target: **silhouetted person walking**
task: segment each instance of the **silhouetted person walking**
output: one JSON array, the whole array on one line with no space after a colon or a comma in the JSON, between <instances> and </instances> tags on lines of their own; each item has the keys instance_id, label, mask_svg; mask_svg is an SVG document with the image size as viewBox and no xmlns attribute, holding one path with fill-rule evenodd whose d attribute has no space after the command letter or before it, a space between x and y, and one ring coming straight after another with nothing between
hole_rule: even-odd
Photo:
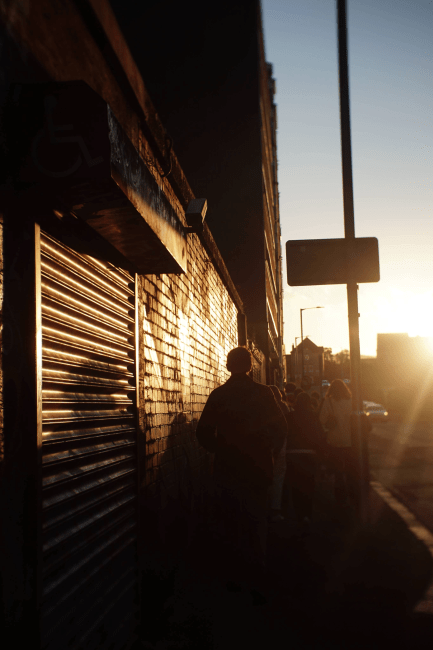
<instances>
[{"instance_id":1,"label":"silhouetted person walking","mask_svg":"<svg viewBox=\"0 0 433 650\"><path fill-rule=\"evenodd\" d=\"M290 413L290 420L287 448L287 466L286 473L287 481L291 487L293 508L299 522L308 528L311 521L318 463L323 449L324 441L324 432L317 415L312 409L310 396L304 392L300 392L295 399L294 411Z\"/></svg>"},{"instance_id":2,"label":"silhouetted person walking","mask_svg":"<svg viewBox=\"0 0 433 650\"><path fill-rule=\"evenodd\" d=\"M259 604L261 591L265 590L266 578L266 557L268 489L273 479L273 459L281 449L286 435L286 422L270 388L254 381L247 374L251 368L251 354L246 348L239 347L230 351L227 357L227 369L231 372L231 376L226 383L212 391L206 403L196 429L197 439L204 448L215 453L214 472L218 518L221 525L223 556L226 572L225 578L236 583L244 583L253 593Z\"/></svg>"},{"instance_id":3,"label":"silhouetted person walking","mask_svg":"<svg viewBox=\"0 0 433 650\"><path fill-rule=\"evenodd\" d=\"M270 522L276 522L284 520L284 517L281 513L283 489L286 471L286 451L287 435L286 436L282 448L275 460L274 467L274 473L272 485L270 489ZM273 384L270 387L282 411L285 418L287 427L286 434L287 434L290 420L290 407L283 401L283 397L279 388Z\"/></svg>"},{"instance_id":4,"label":"silhouetted person walking","mask_svg":"<svg viewBox=\"0 0 433 650\"><path fill-rule=\"evenodd\" d=\"M292 382L288 382L288 383L285 384L284 392L286 397L286 401L291 407L294 402L295 397L294 392L296 389L296 384Z\"/></svg>"},{"instance_id":5,"label":"silhouetted person walking","mask_svg":"<svg viewBox=\"0 0 433 650\"><path fill-rule=\"evenodd\" d=\"M320 420L327 431L326 435L330 459L330 464L335 476L335 486L334 490L336 503L341 506L347 505L348 499L352 499L353 505L357 508L358 500L358 494L356 464L356 460L352 446L351 419L352 408L351 393L345 383L340 379L334 379L329 387L320 412Z\"/></svg>"}]
</instances>

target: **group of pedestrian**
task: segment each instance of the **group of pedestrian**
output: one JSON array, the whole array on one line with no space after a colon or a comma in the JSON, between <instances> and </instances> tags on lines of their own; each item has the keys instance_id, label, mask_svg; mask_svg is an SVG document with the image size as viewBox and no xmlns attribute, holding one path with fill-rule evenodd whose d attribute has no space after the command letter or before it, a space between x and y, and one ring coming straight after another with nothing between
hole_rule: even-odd
<instances>
[{"instance_id":1,"label":"group of pedestrian","mask_svg":"<svg viewBox=\"0 0 433 650\"><path fill-rule=\"evenodd\" d=\"M266 578L266 550L269 515L272 521L284 520L281 510L283 494L290 490L294 512L301 526L308 529L312 517L316 479L319 467L327 461L336 475L335 499L341 504L357 490L353 480L346 480L352 468L350 423L351 395L345 384L338 379L333 382L322 402L292 384L284 394L277 386L268 386L255 382L248 374L251 369L251 355L247 348L237 347L227 355L227 368L231 374L227 382L212 391L205 405L196 430L197 439L204 448L215 454L213 475L215 491L215 534L218 538L219 555L222 559L221 568L228 589L239 590L243 584L248 587L256 604L264 603Z\"/></svg>"},{"instance_id":2,"label":"group of pedestrian","mask_svg":"<svg viewBox=\"0 0 433 650\"><path fill-rule=\"evenodd\" d=\"M288 430L285 454L284 477L282 481L279 464L276 468L272 493L273 495L271 521L282 520L281 507L284 495L291 494L292 506L298 521L305 528L309 527L312 515L316 481L321 469L334 476L335 485L334 490L335 500L338 506L344 506L350 503L357 507L357 490L356 464L352 446L352 431L351 422L352 404L350 391L342 380L336 379L331 384L323 400L315 390L311 395L298 388L289 393L289 405L282 403L288 410ZM275 393L278 387L271 386Z\"/></svg>"}]
</instances>

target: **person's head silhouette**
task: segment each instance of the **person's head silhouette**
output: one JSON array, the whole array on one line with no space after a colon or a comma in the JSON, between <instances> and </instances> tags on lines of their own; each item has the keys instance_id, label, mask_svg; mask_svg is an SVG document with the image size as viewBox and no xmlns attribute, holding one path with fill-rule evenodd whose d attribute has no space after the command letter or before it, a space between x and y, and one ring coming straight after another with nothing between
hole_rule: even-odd
<instances>
[{"instance_id":1,"label":"person's head silhouette","mask_svg":"<svg viewBox=\"0 0 433 650\"><path fill-rule=\"evenodd\" d=\"M233 374L245 374L251 370L252 362L251 358L251 354L247 348L243 347L236 347L229 352L227 356L227 363L226 368Z\"/></svg>"}]
</instances>

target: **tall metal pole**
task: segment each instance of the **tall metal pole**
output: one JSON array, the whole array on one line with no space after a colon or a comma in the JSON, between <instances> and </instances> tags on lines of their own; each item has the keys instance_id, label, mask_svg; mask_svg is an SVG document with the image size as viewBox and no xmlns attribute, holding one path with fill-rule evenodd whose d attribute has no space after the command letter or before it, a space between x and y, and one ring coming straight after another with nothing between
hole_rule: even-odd
<instances>
[{"instance_id":1,"label":"tall metal pole","mask_svg":"<svg viewBox=\"0 0 433 650\"><path fill-rule=\"evenodd\" d=\"M302 315L303 309L300 309L300 313L301 333L301 382L304 378L304 358L303 339L303 330Z\"/></svg>"},{"instance_id":2,"label":"tall metal pole","mask_svg":"<svg viewBox=\"0 0 433 650\"><path fill-rule=\"evenodd\" d=\"M349 95L347 25L346 0L337 0L338 49L339 67L340 111L342 167L345 238L355 240L353 193ZM361 421L362 407L360 385L360 359L358 297L358 284L351 279L347 285L348 314L350 350L352 400L355 428L354 444L358 462L360 499L360 512L361 518L365 523L368 518L368 493L369 483L368 450L366 436L362 433Z\"/></svg>"}]
</instances>

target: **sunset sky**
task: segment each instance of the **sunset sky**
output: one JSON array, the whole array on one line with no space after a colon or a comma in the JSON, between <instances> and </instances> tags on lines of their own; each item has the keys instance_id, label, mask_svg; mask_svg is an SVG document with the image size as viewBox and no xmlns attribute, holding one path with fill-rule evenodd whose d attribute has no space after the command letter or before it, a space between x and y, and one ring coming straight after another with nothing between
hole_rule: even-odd
<instances>
[{"instance_id":1,"label":"sunset sky","mask_svg":"<svg viewBox=\"0 0 433 650\"><path fill-rule=\"evenodd\" d=\"M348 0L349 63L355 220L355 236L378 237L381 279L379 283L360 285L359 298L361 355L376 355L376 332L407 332L411 336L433 336L433 201L432 197L433 33L433 0ZM266 56L273 65L277 88L279 183L283 250L287 240L344 237L341 171L337 49L336 0L262 0ZM305 311L303 317L304 332L317 344L332 348L334 353L348 346L346 286L291 287L287 285L285 255L283 251L285 344L288 353L300 332L300 308L324 305L324 309Z\"/></svg>"}]
</instances>

